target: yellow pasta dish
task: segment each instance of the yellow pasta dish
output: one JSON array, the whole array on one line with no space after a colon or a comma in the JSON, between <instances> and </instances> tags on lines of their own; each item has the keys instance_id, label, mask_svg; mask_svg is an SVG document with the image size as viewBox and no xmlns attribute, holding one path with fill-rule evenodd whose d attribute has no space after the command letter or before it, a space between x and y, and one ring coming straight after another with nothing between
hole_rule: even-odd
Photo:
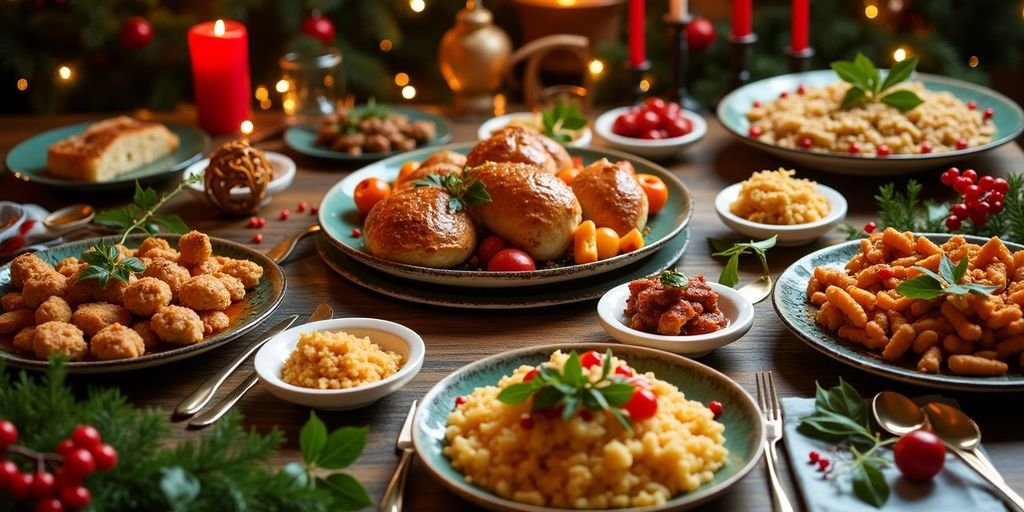
<instances>
[{"instance_id":1,"label":"yellow pasta dish","mask_svg":"<svg viewBox=\"0 0 1024 512\"><path fill-rule=\"evenodd\" d=\"M623 508L663 504L679 493L691 492L707 482L726 464L725 427L715 419L715 414L701 403L687 399L682 391L651 373L639 374L609 351L603 355L592 351L580 355L557 351L537 367L522 366L492 386L477 387L470 394L456 398L456 407L448 416L443 453L469 483L490 491L503 498L538 506L585 509Z\"/></svg>"}]
</instances>

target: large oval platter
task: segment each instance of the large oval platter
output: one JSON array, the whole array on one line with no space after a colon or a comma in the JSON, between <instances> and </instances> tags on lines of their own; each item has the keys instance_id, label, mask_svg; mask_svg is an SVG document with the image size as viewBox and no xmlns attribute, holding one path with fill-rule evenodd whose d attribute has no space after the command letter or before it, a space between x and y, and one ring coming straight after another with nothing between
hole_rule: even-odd
<instances>
[{"instance_id":1,"label":"large oval platter","mask_svg":"<svg viewBox=\"0 0 1024 512\"><path fill-rule=\"evenodd\" d=\"M248 290L245 298L229 307L230 325L224 330L206 338L200 343L147 353L138 358L106 361L93 360L65 362L68 373L94 374L114 373L158 366L195 356L229 342L250 331L270 316L282 301L286 287L286 279L280 267L266 256L238 243L211 237L213 255L254 261L264 269L264 274L255 288ZM69 256L79 257L81 253L102 239L111 244L116 243L120 237L108 237L100 239L83 240L67 243L35 254L52 265ZM46 370L49 362L23 356L12 349L9 337L0 342L0 357L12 366L36 370ZM14 290L10 277L10 263L0 267L0 296ZM129 247L136 247L146 237L134 234L126 243ZM161 235L175 247L179 235Z\"/></svg>"},{"instance_id":2,"label":"large oval platter","mask_svg":"<svg viewBox=\"0 0 1024 512\"><path fill-rule=\"evenodd\" d=\"M362 229L364 218L355 206L352 194L357 184L365 178L372 177L393 181L403 163L410 160L421 161L433 153L446 150L467 153L475 143L459 143L436 148L425 148L403 154L372 164L354 172L339 182L325 195L319 210L319 222L329 240L353 259L380 271L399 277L427 283L464 287L503 288L543 285L579 279L614 270L635 262L658 250L680 233L690 219L693 208L690 193L680 180L658 164L616 151L576 148L568 148L570 155L581 157L586 164L602 158L631 161L638 173L654 174L662 179L669 188L669 200L660 212L649 218L644 247L635 251L592 263L540 269L528 272L497 272L451 269L436 269L398 263L373 256L364 249L363 238L352 237L353 229Z\"/></svg>"},{"instance_id":3,"label":"large oval platter","mask_svg":"<svg viewBox=\"0 0 1024 512\"><path fill-rule=\"evenodd\" d=\"M861 156L832 152L816 152L782 147L748 136L749 123L746 114L755 101L768 102L775 100L783 92L793 92L801 85L813 87L829 85L840 80L832 69L777 76L748 84L733 91L718 104L717 116L730 133L745 143L786 159L823 171L841 174L864 176L892 176L938 169L990 150L1014 140L1024 128L1024 111L1012 100L993 90L964 81L930 74L915 73L910 80L921 82L929 91L949 91L962 101L976 101L979 109L992 108L995 113L993 120L997 131L988 144L961 150L924 154L900 154L883 157Z\"/></svg>"},{"instance_id":4,"label":"large oval platter","mask_svg":"<svg viewBox=\"0 0 1024 512\"><path fill-rule=\"evenodd\" d=\"M397 277L368 267L353 259L323 236L317 238L317 246L320 256L330 268L343 277L360 286L387 296L412 302L464 309L520 309L544 307L596 299L618 284L655 275L675 264L683 254L690 240L688 227L658 251L629 265L596 276L583 278L569 282L548 285L506 288L497 291L485 288L438 285L427 286L420 282Z\"/></svg>"},{"instance_id":5,"label":"large oval platter","mask_svg":"<svg viewBox=\"0 0 1024 512\"><path fill-rule=\"evenodd\" d=\"M1024 391L1024 373L1012 373L998 377L975 377L946 374L930 374L918 372L915 365L906 360L895 363L885 361L877 354L871 352L861 345L841 340L817 325L815 318L818 308L807 300L806 287L815 267L820 266L843 268L853 255L860 251L860 241L854 240L822 249L808 255L795 262L780 275L773 291L773 301L777 314L790 331L813 348L824 354L852 367L899 381L935 388L968 391ZM944 243L950 235L930 235L924 235L938 244ZM988 239L972 236L964 236L969 242L982 244ZM1007 247L1014 251L1024 249L1020 244L1006 243Z\"/></svg>"},{"instance_id":6,"label":"large oval platter","mask_svg":"<svg viewBox=\"0 0 1024 512\"><path fill-rule=\"evenodd\" d=\"M680 494L662 505L614 509L623 512L677 511L696 507L726 492L758 464L763 448L763 423L753 399L740 385L720 372L688 358L652 349L614 344L562 344L524 348L492 356L459 369L434 386L420 402L414 418L413 439L416 452L428 472L442 484L466 500L493 510L524 512L539 512L549 510L562 510L529 505L502 498L487 490L467 483L464 476L451 466L450 460L443 454L446 420L453 407L457 396L469 394L476 387L496 385L501 377L510 374L522 365L535 365L548 360L554 350L598 351L602 353L609 349L640 372L652 371L660 379L675 385L690 399L706 403L714 399L723 403L725 412L718 420L725 426L726 448L729 452L725 466L716 473L712 480L692 492Z\"/></svg>"}]
</instances>

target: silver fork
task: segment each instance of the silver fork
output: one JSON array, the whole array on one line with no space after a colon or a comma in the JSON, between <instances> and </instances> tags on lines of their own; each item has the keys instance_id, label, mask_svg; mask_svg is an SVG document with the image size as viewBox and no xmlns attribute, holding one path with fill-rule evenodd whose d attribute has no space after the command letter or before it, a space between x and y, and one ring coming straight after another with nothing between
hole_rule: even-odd
<instances>
[{"instance_id":1,"label":"silver fork","mask_svg":"<svg viewBox=\"0 0 1024 512\"><path fill-rule=\"evenodd\" d=\"M766 461L772 490L773 508L779 512L793 512L793 508L787 496L779 478L777 468L777 458L776 443L783 438L782 414L772 374L772 371L756 373L756 385L760 408L766 424L766 438L767 442Z\"/></svg>"}]
</instances>

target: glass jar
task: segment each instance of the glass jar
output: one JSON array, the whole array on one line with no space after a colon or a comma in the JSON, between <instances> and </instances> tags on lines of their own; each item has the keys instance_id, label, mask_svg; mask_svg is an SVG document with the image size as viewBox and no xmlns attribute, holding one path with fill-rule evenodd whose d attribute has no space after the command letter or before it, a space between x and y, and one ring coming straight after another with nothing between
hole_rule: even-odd
<instances>
[{"instance_id":1,"label":"glass jar","mask_svg":"<svg viewBox=\"0 0 1024 512\"><path fill-rule=\"evenodd\" d=\"M341 70L342 55L338 49L330 48L325 53L309 56L294 52L286 54L278 61L283 74L282 81L277 90L282 93L282 104L287 124L315 123L320 117L335 113L339 91L343 90Z\"/></svg>"}]
</instances>

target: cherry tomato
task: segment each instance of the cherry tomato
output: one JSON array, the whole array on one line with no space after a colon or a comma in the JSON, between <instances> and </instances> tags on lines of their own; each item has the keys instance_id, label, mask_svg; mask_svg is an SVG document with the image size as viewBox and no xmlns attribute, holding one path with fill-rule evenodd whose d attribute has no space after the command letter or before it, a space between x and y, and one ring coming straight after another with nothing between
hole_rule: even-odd
<instances>
[{"instance_id":1,"label":"cherry tomato","mask_svg":"<svg viewBox=\"0 0 1024 512\"><path fill-rule=\"evenodd\" d=\"M617 375L623 376L629 378L634 377L635 373L632 369L627 366L619 366L615 368L613 373Z\"/></svg>"},{"instance_id":2,"label":"cherry tomato","mask_svg":"<svg viewBox=\"0 0 1024 512\"><path fill-rule=\"evenodd\" d=\"M496 253L490 260L487 267L488 271L531 271L536 269L535 262L529 254L521 250L512 248L507 248Z\"/></svg>"},{"instance_id":3,"label":"cherry tomato","mask_svg":"<svg viewBox=\"0 0 1024 512\"><path fill-rule=\"evenodd\" d=\"M619 135L630 137L634 137L638 130L638 114L631 111L618 117L613 125L613 132Z\"/></svg>"},{"instance_id":4,"label":"cherry tomato","mask_svg":"<svg viewBox=\"0 0 1024 512\"><path fill-rule=\"evenodd\" d=\"M661 130L655 129L651 129L645 130L641 132L641 138L651 140L659 140L664 138Z\"/></svg>"},{"instance_id":5,"label":"cherry tomato","mask_svg":"<svg viewBox=\"0 0 1024 512\"><path fill-rule=\"evenodd\" d=\"M613 228L603 227L596 230L596 240L598 256L599 261L616 256L619 252L620 238Z\"/></svg>"},{"instance_id":6,"label":"cherry tomato","mask_svg":"<svg viewBox=\"0 0 1024 512\"><path fill-rule=\"evenodd\" d=\"M945 448L941 440L931 432L923 430L916 430L902 437L894 446L894 458L896 465L905 477L914 481L929 481L942 470L945 460Z\"/></svg>"},{"instance_id":7,"label":"cherry tomato","mask_svg":"<svg viewBox=\"0 0 1024 512\"><path fill-rule=\"evenodd\" d=\"M407 177L414 172L419 168L419 162L412 160L404 162L400 170L398 176L395 183L400 183L406 180Z\"/></svg>"},{"instance_id":8,"label":"cherry tomato","mask_svg":"<svg viewBox=\"0 0 1024 512\"><path fill-rule=\"evenodd\" d=\"M664 99L656 97L646 99L643 105L643 108L648 111L654 112L657 114L661 115L666 112L667 104Z\"/></svg>"},{"instance_id":9,"label":"cherry tomato","mask_svg":"<svg viewBox=\"0 0 1024 512\"><path fill-rule=\"evenodd\" d=\"M689 134L692 130L692 124L688 119L681 117L668 120L664 125L669 137L678 137Z\"/></svg>"},{"instance_id":10,"label":"cherry tomato","mask_svg":"<svg viewBox=\"0 0 1024 512\"><path fill-rule=\"evenodd\" d=\"M372 177L363 180L357 184L354 193L354 198L357 208L364 214L368 213L376 203L388 196L391 192L391 187L386 181Z\"/></svg>"},{"instance_id":11,"label":"cherry tomato","mask_svg":"<svg viewBox=\"0 0 1024 512\"><path fill-rule=\"evenodd\" d=\"M641 388L636 390L630 399L623 408L628 412L631 420L638 421L653 417L656 413L657 409L657 398L655 394L648 389Z\"/></svg>"},{"instance_id":12,"label":"cherry tomato","mask_svg":"<svg viewBox=\"0 0 1024 512\"><path fill-rule=\"evenodd\" d=\"M667 119L675 119L681 117L681 107L678 103L674 102L667 102L663 112L663 121Z\"/></svg>"},{"instance_id":13,"label":"cherry tomato","mask_svg":"<svg viewBox=\"0 0 1024 512\"><path fill-rule=\"evenodd\" d=\"M657 113L647 110L643 110L637 117L637 130L641 133L646 133L653 130L657 130L660 126L660 119Z\"/></svg>"},{"instance_id":14,"label":"cherry tomato","mask_svg":"<svg viewBox=\"0 0 1024 512\"><path fill-rule=\"evenodd\" d=\"M583 353L580 357L580 361L581 365L584 369L588 369L592 367L597 366L602 364L602 355L595 351L591 350Z\"/></svg>"},{"instance_id":15,"label":"cherry tomato","mask_svg":"<svg viewBox=\"0 0 1024 512\"><path fill-rule=\"evenodd\" d=\"M509 247L508 242L500 236L494 235L490 235L483 239L480 243L477 249L477 257L481 267L486 268L494 256L500 251Z\"/></svg>"},{"instance_id":16,"label":"cherry tomato","mask_svg":"<svg viewBox=\"0 0 1024 512\"><path fill-rule=\"evenodd\" d=\"M649 205L648 210L649 215L653 215L659 212L663 207L667 201L669 194L667 186L659 177L649 174L637 174L637 179L642 188L647 196Z\"/></svg>"},{"instance_id":17,"label":"cherry tomato","mask_svg":"<svg viewBox=\"0 0 1024 512\"><path fill-rule=\"evenodd\" d=\"M523 382L529 382L533 380L538 374L539 372L537 368L533 368L526 373L523 378Z\"/></svg>"}]
</instances>

